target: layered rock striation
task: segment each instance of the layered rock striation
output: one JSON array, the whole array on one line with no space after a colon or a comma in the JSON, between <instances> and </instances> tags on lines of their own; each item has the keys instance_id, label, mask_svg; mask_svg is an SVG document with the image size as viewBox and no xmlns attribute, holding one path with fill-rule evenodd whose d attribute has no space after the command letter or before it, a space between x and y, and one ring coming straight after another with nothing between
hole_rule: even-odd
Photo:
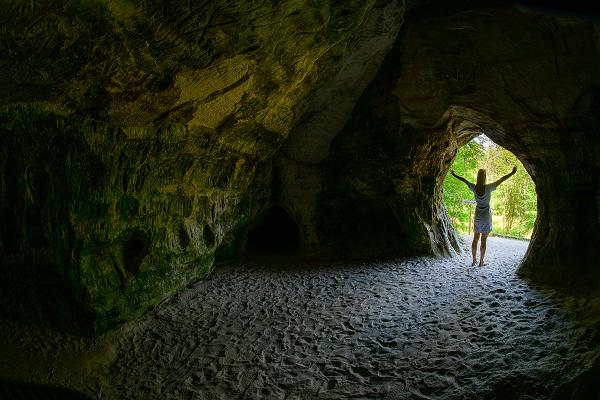
<instances>
[{"instance_id":1,"label":"layered rock striation","mask_svg":"<svg viewBox=\"0 0 600 400\"><path fill-rule=\"evenodd\" d=\"M339 118L343 119L378 68L395 39L405 5L395 1L317 2L292 0L283 2L245 1L149 1L141 3L123 0L106 2L14 2L7 6L0 19L3 60L0 66L0 167L3 188L0 196L2 311L28 319L39 318L59 328L87 334L99 333L137 315L194 280L203 278L212 268L215 257L226 257L245 243L246 232L275 202L273 159L297 126L316 117L325 99L316 94L327 91L346 101Z\"/></svg>"}]
</instances>

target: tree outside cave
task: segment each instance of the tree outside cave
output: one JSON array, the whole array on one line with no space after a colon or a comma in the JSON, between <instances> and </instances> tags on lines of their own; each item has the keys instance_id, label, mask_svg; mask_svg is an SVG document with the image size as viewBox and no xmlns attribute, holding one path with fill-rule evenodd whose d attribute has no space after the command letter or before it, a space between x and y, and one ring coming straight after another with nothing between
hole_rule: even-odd
<instances>
[{"instance_id":1,"label":"tree outside cave","mask_svg":"<svg viewBox=\"0 0 600 400\"><path fill-rule=\"evenodd\" d=\"M493 217L493 233L513 237L530 239L537 214L537 198L534 183L520 161L511 152L496 144L484 135L480 135L460 148L450 169L454 169L457 173L475 184L478 168L485 168L487 172L487 183L492 182L511 171L513 165L517 165L517 173L501 185L492 194L491 205ZM472 192L461 182L447 173L444 183L444 201L449 216L456 230L460 233L466 234L472 232L472 221L475 205L464 202L474 200Z\"/></svg>"}]
</instances>

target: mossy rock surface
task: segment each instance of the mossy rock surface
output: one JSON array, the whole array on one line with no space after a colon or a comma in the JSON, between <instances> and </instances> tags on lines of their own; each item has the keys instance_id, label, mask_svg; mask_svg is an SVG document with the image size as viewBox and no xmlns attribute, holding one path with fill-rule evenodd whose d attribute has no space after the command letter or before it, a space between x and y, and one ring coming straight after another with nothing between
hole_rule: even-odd
<instances>
[{"instance_id":1,"label":"mossy rock surface","mask_svg":"<svg viewBox=\"0 0 600 400\"><path fill-rule=\"evenodd\" d=\"M402 14L403 5L392 1L326 1L298 0L274 1L219 0L202 2L177 1L53 1L45 2L16 1L6 5L0 17L0 42L4 59L0 63L0 167L4 188L0 195L2 308L25 319L38 320L62 329L88 334L98 334L138 315L192 281L205 277L213 268L215 255L230 259L244 242L246 230L273 202L273 160L300 121L310 116L311 97L324 88L344 86L334 78L348 75L347 61L381 35L387 47L400 27L392 24ZM369 57L365 55L349 71L359 76ZM24 292L31 301L21 302Z\"/></svg>"}]
</instances>

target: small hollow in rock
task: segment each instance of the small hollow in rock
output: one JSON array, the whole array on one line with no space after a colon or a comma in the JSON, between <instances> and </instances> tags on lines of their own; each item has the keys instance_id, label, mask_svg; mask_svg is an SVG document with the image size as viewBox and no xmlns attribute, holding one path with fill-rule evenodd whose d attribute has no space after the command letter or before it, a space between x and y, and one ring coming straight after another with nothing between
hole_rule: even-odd
<instances>
[{"instance_id":1,"label":"small hollow in rock","mask_svg":"<svg viewBox=\"0 0 600 400\"><path fill-rule=\"evenodd\" d=\"M134 232L131 236L124 244L123 247L122 257L125 270L135 277L138 274L142 261L148 253L150 243L144 234L140 232Z\"/></svg>"},{"instance_id":2,"label":"small hollow in rock","mask_svg":"<svg viewBox=\"0 0 600 400\"><path fill-rule=\"evenodd\" d=\"M266 215L260 224L248 232L247 247L248 251L277 252L284 252L297 250L299 246L299 229L295 222L287 213L284 209L276 204Z\"/></svg>"}]
</instances>

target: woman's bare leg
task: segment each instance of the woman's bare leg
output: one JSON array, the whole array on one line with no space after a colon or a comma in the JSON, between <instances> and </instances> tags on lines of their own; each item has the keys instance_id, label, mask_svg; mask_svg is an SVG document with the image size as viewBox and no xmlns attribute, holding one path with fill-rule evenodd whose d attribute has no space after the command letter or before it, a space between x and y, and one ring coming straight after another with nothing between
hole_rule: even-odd
<instances>
[{"instance_id":1,"label":"woman's bare leg","mask_svg":"<svg viewBox=\"0 0 600 400\"><path fill-rule=\"evenodd\" d=\"M485 265L484 258L486 251L486 243L489 233L482 233L481 236L480 255L480 261L479 266L483 266Z\"/></svg>"},{"instance_id":2,"label":"woman's bare leg","mask_svg":"<svg viewBox=\"0 0 600 400\"><path fill-rule=\"evenodd\" d=\"M472 247L472 255L473 259L472 266L475 266L477 263L477 247L480 234L481 233L474 232L474 234L471 249Z\"/></svg>"}]
</instances>

